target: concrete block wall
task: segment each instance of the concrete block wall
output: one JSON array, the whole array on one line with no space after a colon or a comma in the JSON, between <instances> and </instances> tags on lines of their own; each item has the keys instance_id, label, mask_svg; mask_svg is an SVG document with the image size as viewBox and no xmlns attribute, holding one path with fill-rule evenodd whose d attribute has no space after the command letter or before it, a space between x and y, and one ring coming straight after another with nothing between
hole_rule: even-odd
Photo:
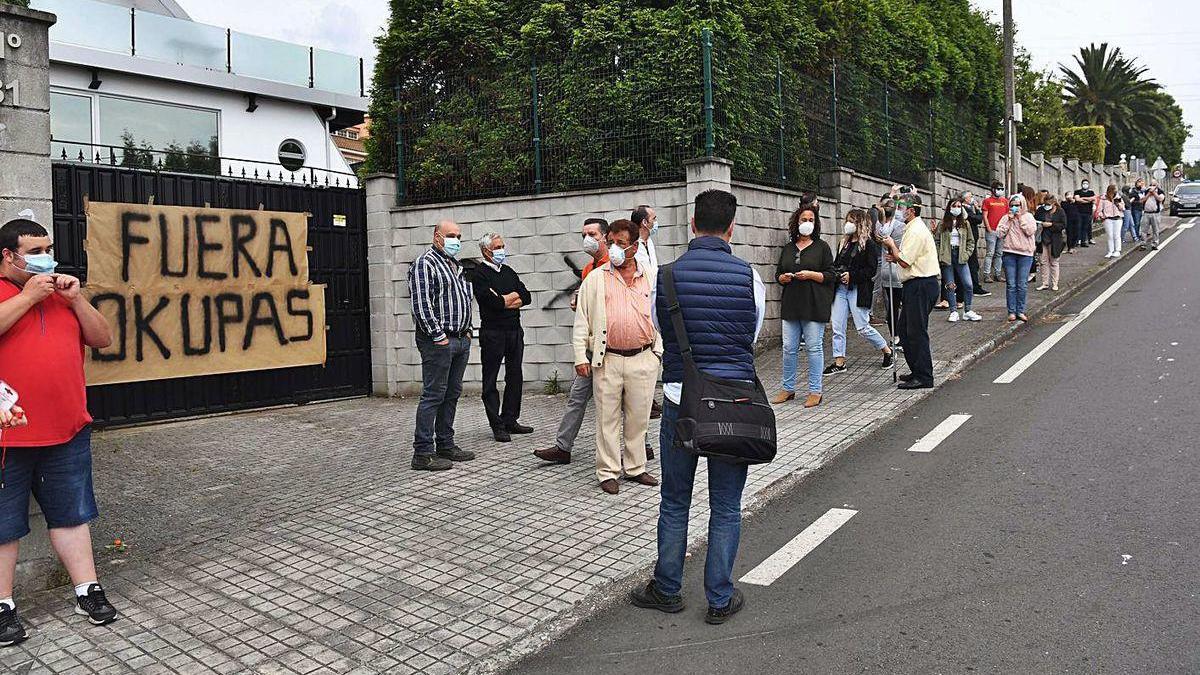
<instances>
[{"instance_id":1,"label":"concrete block wall","mask_svg":"<svg viewBox=\"0 0 1200 675\"><path fill-rule=\"evenodd\" d=\"M580 229L585 218L599 216L611 221L627 217L638 204L654 205L661 225L655 241L660 258L668 262L688 240L688 214L685 182L677 183L403 207L395 207L395 176L381 174L366 178L368 221L368 258L372 336L373 391L378 395L406 395L420 393L420 358L416 346L407 276L411 262L431 245L434 224L443 219L455 220L463 229L463 247L460 259L478 261L481 255L476 239L490 230L504 236L510 264L531 292L532 304L521 312L526 338L524 374L528 390L539 390L553 377L568 387L574 373L570 331L575 316L568 303L580 279L567 261L580 269L590 260L581 248ZM473 351L464 382L468 391L478 391L482 377L478 350Z\"/></svg>"}]
</instances>

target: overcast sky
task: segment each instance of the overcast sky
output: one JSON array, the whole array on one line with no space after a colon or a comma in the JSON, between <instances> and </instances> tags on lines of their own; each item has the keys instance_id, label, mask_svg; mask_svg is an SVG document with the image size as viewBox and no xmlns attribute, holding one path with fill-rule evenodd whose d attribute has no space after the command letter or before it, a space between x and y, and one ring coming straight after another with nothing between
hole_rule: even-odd
<instances>
[{"instance_id":1,"label":"overcast sky","mask_svg":"<svg viewBox=\"0 0 1200 675\"><path fill-rule=\"evenodd\" d=\"M1186 161L1200 158L1200 44L1200 0L1013 0L1018 42L1028 50L1038 68L1056 68L1059 63L1073 64L1072 56L1086 43L1108 41L1150 68L1148 73L1179 101L1186 119L1194 128L1183 152ZM195 20L237 30L366 57L368 69L373 62L374 40L387 20L387 0L177 0ZM970 0L979 9L993 12L998 22L1002 0Z\"/></svg>"}]
</instances>

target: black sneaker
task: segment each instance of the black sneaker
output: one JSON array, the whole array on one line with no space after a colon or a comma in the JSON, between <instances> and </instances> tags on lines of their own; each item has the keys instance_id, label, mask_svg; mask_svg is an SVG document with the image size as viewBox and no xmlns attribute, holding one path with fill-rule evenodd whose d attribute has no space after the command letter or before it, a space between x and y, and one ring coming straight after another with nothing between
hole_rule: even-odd
<instances>
[{"instance_id":1,"label":"black sneaker","mask_svg":"<svg viewBox=\"0 0 1200 675\"><path fill-rule=\"evenodd\" d=\"M414 456L411 463L412 470L435 471L448 470L452 468L453 464L451 460L432 454L420 454Z\"/></svg>"},{"instance_id":2,"label":"black sneaker","mask_svg":"<svg viewBox=\"0 0 1200 675\"><path fill-rule=\"evenodd\" d=\"M834 363L826 367L823 372L824 375L829 375L831 374L844 372L848 369L844 364L840 365Z\"/></svg>"},{"instance_id":3,"label":"black sneaker","mask_svg":"<svg viewBox=\"0 0 1200 675\"><path fill-rule=\"evenodd\" d=\"M455 445L449 448L440 449L435 452L438 457L450 460L454 462L470 461L476 458L475 453L463 450Z\"/></svg>"},{"instance_id":4,"label":"black sneaker","mask_svg":"<svg viewBox=\"0 0 1200 675\"><path fill-rule=\"evenodd\" d=\"M667 595L662 593L657 589L655 581L651 579L644 589L631 591L630 597L632 604L638 608L653 609L667 613L678 613L684 609L684 604L681 595Z\"/></svg>"},{"instance_id":5,"label":"black sneaker","mask_svg":"<svg viewBox=\"0 0 1200 675\"><path fill-rule=\"evenodd\" d=\"M992 292L985 289L979 289L974 291L973 295L977 297L987 297L992 295Z\"/></svg>"},{"instance_id":6,"label":"black sneaker","mask_svg":"<svg viewBox=\"0 0 1200 675\"><path fill-rule=\"evenodd\" d=\"M881 368L886 369L891 368L894 362L894 357L895 351L892 352L884 353Z\"/></svg>"},{"instance_id":7,"label":"black sneaker","mask_svg":"<svg viewBox=\"0 0 1200 675\"><path fill-rule=\"evenodd\" d=\"M78 605L75 610L76 615L86 616L93 625L101 626L114 622L117 617L117 610L107 601L105 593L99 584L92 584L85 596L76 597Z\"/></svg>"},{"instance_id":8,"label":"black sneaker","mask_svg":"<svg viewBox=\"0 0 1200 675\"><path fill-rule=\"evenodd\" d=\"M492 429L494 439L498 442L504 443L511 442L512 439L509 431L502 427L497 427Z\"/></svg>"},{"instance_id":9,"label":"black sneaker","mask_svg":"<svg viewBox=\"0 0 1200 675\"><path fill-rule=\"evenodd\" d=\"M655 458L654 450L651 446L647 445L646 450L647 460Z\"/></svg>"},{"instance_id":10,"label":"black sneaker","mask_svg":"<svg viewBox=\"0 0 1200 675\"><path fill-rule=\"evenodd\" d=\"M709 607L708 611L705 618L706 623L712 625L719 625L724 623L735 614L743 609L745 603L743 595L740 590L735 588L729 604L722 608Z\"/></svg>"},{"instance_id":11,"label":"black sneaker","mask_svg":"<svg viewBox=\"0 0 1200 675\"><path fill-rule=\"evenodd\" d=\"M28 634L17 613L15 608L10 608L6 605L0 605L0 647L14 646L23 642L28 638Z\"/></svg>"}]
</instances>

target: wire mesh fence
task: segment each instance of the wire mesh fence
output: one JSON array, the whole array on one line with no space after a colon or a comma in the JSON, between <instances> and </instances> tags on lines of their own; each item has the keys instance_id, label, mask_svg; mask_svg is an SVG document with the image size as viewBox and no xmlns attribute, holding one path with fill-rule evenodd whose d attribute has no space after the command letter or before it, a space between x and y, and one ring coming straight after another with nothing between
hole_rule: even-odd
<instances>
[{"instance_id":1,"label":"wire mesh fence","mask_svg":"<svg viewBox=\"0 0 1200 675\"><path fill-rule=\"evenodd\" d=\"M765 54L738 48L707 32L699 38L640 52L625 46L607 47L597 52L407 77L395 83L395 146L377 148L382 162L397 167L400 202L412 204L684 180L685 161L710 155L732 160L734 179L796 190L816 190L821 172L840 165L897 182L921 183L926 170L936 166L970 179L987 181L987 127L969 103L904 92L846 63L797 63L784 54Z\"/></svg>"}]
</instances>

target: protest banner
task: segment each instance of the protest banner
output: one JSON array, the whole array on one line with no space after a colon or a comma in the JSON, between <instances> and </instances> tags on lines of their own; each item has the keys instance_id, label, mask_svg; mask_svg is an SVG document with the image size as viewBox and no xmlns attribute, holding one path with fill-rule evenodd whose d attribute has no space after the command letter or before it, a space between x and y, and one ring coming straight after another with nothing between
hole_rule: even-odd
<instances>
[{"instance_id":1,"label":"protest banner","mask_svg":"<svg viewBox=\"0 0 1200 675\"><path fill-rule=\"evenodd\" d=\"M114 344L102 350L90 349L86 362L87 382L94 385L322 364L326 357L324 286L309 283L306 213L90 202L87 207L87 236L88 274L85 290L91 302L109 321L114 333Z\"/></svg>"}]
</instances>

